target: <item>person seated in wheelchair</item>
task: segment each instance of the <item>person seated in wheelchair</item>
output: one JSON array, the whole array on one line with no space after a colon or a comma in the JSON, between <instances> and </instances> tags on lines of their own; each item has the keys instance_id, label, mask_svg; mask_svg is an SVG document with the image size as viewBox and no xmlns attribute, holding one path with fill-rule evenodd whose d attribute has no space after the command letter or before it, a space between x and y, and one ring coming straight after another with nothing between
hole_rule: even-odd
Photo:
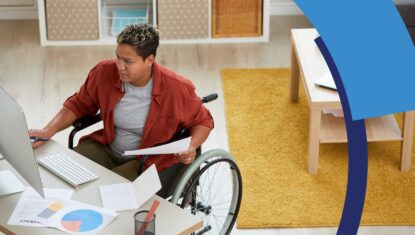
<instances>
[{"instance_id":1,"label":"person seated in wheelchair","mask_svg":"<svg viewBox=\"0 0 415 235\"><path fill-rule=\"evenodd\" d=\"M189 148L184 152L170 156L162 155L149 157L145 162L145 168L154 163L159 172L162 183L162 189L158 194L163 197L168 197L172 190L167 186L172 185L176 175L185 170L186 166L192 163L196 156L196 150L207 138L214 125L210 112L205 108L196 94L194 85L190 81L154 61L159 43L159 34L157 29L148 24L128 25L117 37L116 58L99 62L96 66L91 69L84 83L77 92L65 101L62 108L52 120L42 129L28 131L31 137L50 138L56 133L68 127L79 118L89 115L94 115L99 111L104 125L103 129L97 131L87 136L82 137L79 144L74 150L82 155L132 181L139 176L139 161L133 160L126 160L122 155L124 151L151 147L167 142L178 132L183 129L188 129L191 136L191 142ZM34 148L41 146L43 142L39 141L32 144Z\"/></svg>"}]
</instances>

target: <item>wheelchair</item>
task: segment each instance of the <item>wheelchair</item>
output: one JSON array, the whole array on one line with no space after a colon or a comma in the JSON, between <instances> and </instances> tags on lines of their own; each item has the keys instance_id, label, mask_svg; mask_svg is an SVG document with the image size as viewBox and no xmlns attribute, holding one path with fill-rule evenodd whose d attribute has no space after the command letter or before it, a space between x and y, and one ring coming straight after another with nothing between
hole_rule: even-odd
<instances>
[{"instance_id":1,"label":"wheelchair","mask_svg":"<svg viewBox=\"0 0 415 235\"><path fill-rule=\"evenodd\" d=\"M240 171L233 157L227 151L216 149L201 153L201 146L196 151L196 157L180 178L170 200L171 203L175 204L197 216L203 221L203 228L191 234L199 235L204 234L230 234L233 228L237 218L241 202L242 192L242 180ZM72 126L74 127L69 136L68 143L68 147L73 150L73 140L76 133L100 121L101 121L99 114L92 116L84 117L74 122ZM169 142L184 138L190 136L189 132L185 129L175 134ZM201 103L207 103L217 99L218 94L212 94L201 98ZM139 175L144 171L144 163L150 156L146 156L139 159Z\"/></svg>"}]
</instances>

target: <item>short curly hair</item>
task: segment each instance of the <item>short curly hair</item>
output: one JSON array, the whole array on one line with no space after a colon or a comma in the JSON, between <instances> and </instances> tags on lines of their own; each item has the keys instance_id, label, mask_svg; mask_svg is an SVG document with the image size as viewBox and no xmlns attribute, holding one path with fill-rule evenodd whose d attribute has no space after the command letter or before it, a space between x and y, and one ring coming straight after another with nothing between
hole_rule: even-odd
<instances>
[{"instance_id":1,"label":"short curly hair","mask_svg":"<svg viewBox=\"0 0 415 235\"><path fill-rule=\"evenodd\" d=\"M157 49L159 45L159 33L158 29L148 24L136 24L132 25L128 25L117 37L117 45L124 44L134 47L138 55L145 59L152 54L156 56Z\"/></svg>"}]
</instances>

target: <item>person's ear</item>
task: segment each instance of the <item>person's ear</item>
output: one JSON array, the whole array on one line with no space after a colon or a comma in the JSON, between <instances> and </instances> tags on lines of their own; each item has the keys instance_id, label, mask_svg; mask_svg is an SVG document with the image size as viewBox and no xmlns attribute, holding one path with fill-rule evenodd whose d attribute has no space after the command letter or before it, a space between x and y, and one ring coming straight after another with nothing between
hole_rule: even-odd
<instances>
[{"instance_id":1,"label":"person's ear","mask_svg":"<svg viewBox=\"0 0 415 235\"><path fill-rule=\"evenodd\" d=\"M155 58L153 54L149 55L145 60L145 64L149 67L151 67L153 65Z\"/></svg>"}]
</instances>

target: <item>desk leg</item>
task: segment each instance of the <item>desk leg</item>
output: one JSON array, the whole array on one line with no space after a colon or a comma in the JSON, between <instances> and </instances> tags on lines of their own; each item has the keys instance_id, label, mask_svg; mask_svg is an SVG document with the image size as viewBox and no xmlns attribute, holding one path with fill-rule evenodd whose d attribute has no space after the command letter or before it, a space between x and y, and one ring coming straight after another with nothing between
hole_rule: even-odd
<instances>
[{"instance_id":1,"label":"desk leg","mask_svg":"<svg viewBox=\"0 0 415 235\"><path fill-rule=\"evenodd\" d=\"M401 163L400 167L401 171L409 171L411 168L412 152L412 148L414 129L414 123L415 111L408 111L403 114L403 120L402 131L403 139L401 145Z\"/></svg>"},{"instance_id":2,"label":"desk leg","mask_svg":"<svg viewBox=\"0 0 415 235\"><path fill-rule=\"evenodd\" d=\"M299 69L299 65L293 42L291 42L291 81L290 88L291 88L290 92L291 96L291 101L297 101L299 96L299 76L300 78Z\"/></svg>"},{"instance_id":3,"label":"desk leg","mask_svg":"<svg viewBox=\"0 0 415 235\"><path fill-rule=\"evenodd\" d=\"M321 110L319 109L311 109L310 112L310 119L309 140L308 161L308 173L311 174L317 174L318 169L319 147L321 118Z\"/></svg>"}]
</instances>

